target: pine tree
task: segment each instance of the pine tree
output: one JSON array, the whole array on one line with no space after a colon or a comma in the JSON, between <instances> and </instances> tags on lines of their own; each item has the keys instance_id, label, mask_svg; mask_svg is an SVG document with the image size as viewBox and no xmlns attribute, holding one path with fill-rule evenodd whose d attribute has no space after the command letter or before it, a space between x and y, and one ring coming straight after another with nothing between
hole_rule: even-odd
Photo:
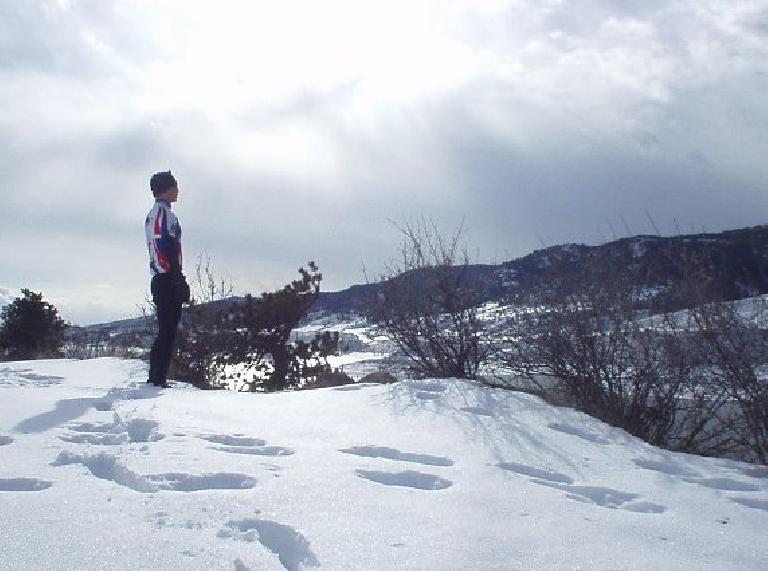
<instances>
[{"instance_id":1,"label":"pine tree","mask_svg":"<svg viewBox=\"0 0 768 571\"><path fill-rule=\"evenodd\" d=\"M338 353L339 333L323 332L308 340L292 339L292 333L319 296L322 276L315 262L309 262L308 269L299 268L301 278L293 281L277 291L263 293L257 297L250 295L220 311L215 305L203 304L193 307L184 323L174 360L174 375L203 388L213 388L233 381L254 391L274 391L299 388L310 385L333 371L327 358ZM237 371L229 374L226 370L229 365Z\"/></svg>"},{"instance_id":2,"label":"pine tree","mask_svg":"<svg viewBox=\"0 0 768 571\"><path fill-rule=\"evenodd\" d=\"M252 384L250 389L272 391L298 387L302 382L316 378L318 374L330 371L330 367L327 363L327 357L338 352L338 336L320 335L308 344L302 342L290 343L291 333L312 306L319 295L322 276L316 264L310 261L307 269L299 268L301 279L293 281L277 291L265 293L257 298L248 295L242 303L230 309L226 319L230 323L234 333L229 340L227 349L223 354L224 362L246 364L252 371L269 370L269 377L260 385ZM268 355L271 362L269 367L263 359Z\"/></svg>"},{"instance_id":3,"label":"pine tree","mask_svg":"<svg viewBox=\"0 0 768 571\"><path fill-rule=\"evenodd\" d=\"M18 298L4 308L0 317L0 355L5 353L8 359L13 360L58 357L62 356L61 350L64 338L64 332L67 326L58 314L58 310L51 304L43 300L42 293L36 293L26 289L22 289L23 297Z\"/></svg>"}]
</instances>

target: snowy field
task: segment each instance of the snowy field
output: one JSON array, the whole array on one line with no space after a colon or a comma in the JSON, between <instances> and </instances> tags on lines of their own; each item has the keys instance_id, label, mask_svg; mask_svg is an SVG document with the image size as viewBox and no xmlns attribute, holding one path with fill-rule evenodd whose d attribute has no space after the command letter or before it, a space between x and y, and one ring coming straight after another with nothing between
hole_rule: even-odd
<instances>
[{"instance_id":1,"label":"snowy field","mask_svg":"<svg viewBox=\"0 0 768 571\"><path fill-rule=\"evenodd\" d=\"M405 381L391 385L352 386L281 394L242 394L144 386L146 367L137 361L104 359L89 361L0 362L0 569L403 569L736 569L768 569L768 468L665 452L573 410L553 408L535 397L457 380Z\"/></svg>"},{"instance_id":2,"label":"snowy field","mask_svg":"<svg viewBox=\"0 0 768 571\"><path fill-rule=\"evenodd\" d=\"M340 355L328 357L328 362L335 369L340 370L357 380L368 374L386 370L396 373L401 372L405 369L404 363L395 354L397 349L393 342L376 327L369 325L364 318L354 315L343 317L338 314L312 314L304 325L293 330L294 339L311 340L315 335L326 331L340 333Z\"/></svg>"}]
</instances>

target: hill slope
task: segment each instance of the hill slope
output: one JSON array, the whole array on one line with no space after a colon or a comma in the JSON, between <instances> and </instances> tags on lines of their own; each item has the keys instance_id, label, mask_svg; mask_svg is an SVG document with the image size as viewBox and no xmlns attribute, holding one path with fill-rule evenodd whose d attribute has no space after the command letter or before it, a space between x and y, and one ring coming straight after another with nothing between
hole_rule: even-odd
<instances>
[{"instance_id":1,"label":"hill slope","mask_svg":"<svg viewBox=\"0 0 768 571\"><path fill-rule=\"evenodd\" d=\"M710 265L709 273L721 287L724 299L732 300L768 292L768 225L764 225L715 233L692 234L666 237L642 235L618 239L601 245L567 244L548 247L497 265L471 265L471 282L481 288L481 298L485 300L498 300L502 298L523 298L541 283L547 283L554 277L562 277L576 273L587 264L594 268L612 268L619 275L628 276L633 284L650 290L663 289L685 278L685 258ZM349 311L364 305L375 296L376 284L354 285L344 291L323 293L313 309L334 312Z\"/></svg>"},{"instance_id":2,"label":"hill slope","mask_svg":"<svg viewBox=\"0 0 768 571\"><path fill-rule=\"evenodd\" d=\"M740 463L702 458L661 451L577 412L552 407L534 397L456 380L408 381L386 386L354 386L294 393L258 395L144 387L144 364L104 358L96 361L54 361L2 363L0 376L0 568L242 569L576 569L760 569L768 558L764 534L768 524L768 469Z\"/></svg>"}]
</instances>

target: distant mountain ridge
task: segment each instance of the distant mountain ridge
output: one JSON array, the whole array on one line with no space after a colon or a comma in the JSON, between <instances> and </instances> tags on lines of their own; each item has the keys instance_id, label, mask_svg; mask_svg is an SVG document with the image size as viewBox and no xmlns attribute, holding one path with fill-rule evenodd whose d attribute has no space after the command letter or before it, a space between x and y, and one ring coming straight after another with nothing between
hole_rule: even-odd
<instances>
[{"instance_id":1,"label":"distant mountain ridge","mask_svg":"<svg viewBox=\"0 0 768 571\"><path fill-rule=\"evenodd\" d=\"M481 298L487 300L513 299L524 296L543 280L552 276L553 271L562 274L575 271L579 266L588 262L594 266L610 264L626 273L632 283L640 287L655 288L668 285L683 278L683 261L686 256L697 256L708 261L720 282L726 299L738 299L768 292L768 224L716 233L703 233L666 237L650 235L641 235L618 239L601 245L565 244L540 249L520 258L495 265L470 265L474 283L479 283L483 289ZM354 285L340 292L322 293L313 309L334 312L352 311L376 293L377 284Z\"/></svg>"}]
</instances>

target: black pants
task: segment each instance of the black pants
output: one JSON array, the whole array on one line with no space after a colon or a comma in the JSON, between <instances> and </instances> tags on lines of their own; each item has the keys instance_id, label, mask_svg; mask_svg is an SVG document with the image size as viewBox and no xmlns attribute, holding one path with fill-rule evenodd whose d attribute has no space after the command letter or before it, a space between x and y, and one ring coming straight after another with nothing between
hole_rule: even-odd
<instances>
[{"instance_id":1,"label":"black pants","mask_svg":"<svg viewBox=\"0 0 768 571\"><path fill-rule=\"evenodd\" d=\"M167 374L173 351L174 342L181 314L182 305L177 292L174 277L166 272L153 277L151 284L151 292L157 312L158 326L158 333L151 350L150 357L149 381L159 384L167 381Z\"/></svg>"}]
</instances>

